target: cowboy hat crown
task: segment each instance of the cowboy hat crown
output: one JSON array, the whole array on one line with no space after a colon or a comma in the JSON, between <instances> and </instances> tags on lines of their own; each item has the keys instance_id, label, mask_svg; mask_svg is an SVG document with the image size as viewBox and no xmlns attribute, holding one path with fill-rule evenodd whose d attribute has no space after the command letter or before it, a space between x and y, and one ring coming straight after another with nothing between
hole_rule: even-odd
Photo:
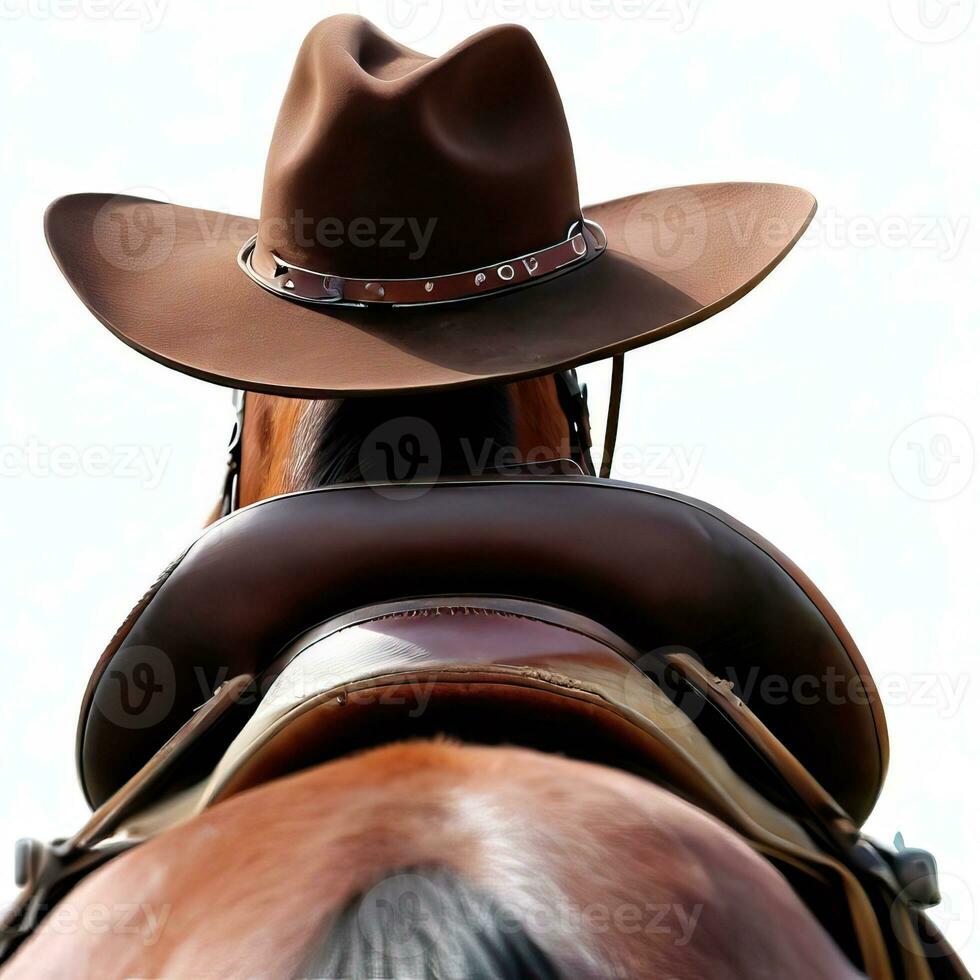
<instances>
[{"instance_id":1,"label":"cowboy hat crown","mask_svg":"<svg viewBox=\"0 0 980 980\"><path fill-rule=\"evenodd\" d=\"M581 214L571 142L561 101L547 65L530 33L511 25L486 29L438 59L422 56L388 38L363 18L341 14L319 23L303 41L272 139L265 179L257 252L276 253L296 266L354 277L436 276L485 265L560 241ZM423 248L412 228L430 235Z\"/></svg>"}]
</instances>

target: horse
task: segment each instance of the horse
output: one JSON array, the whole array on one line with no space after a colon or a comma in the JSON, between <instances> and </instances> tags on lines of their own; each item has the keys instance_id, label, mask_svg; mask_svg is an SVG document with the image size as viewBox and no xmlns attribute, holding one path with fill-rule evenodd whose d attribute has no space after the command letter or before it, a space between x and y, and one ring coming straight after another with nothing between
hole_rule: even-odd
<instances>
[{"instance_id":1,"label":"horse","mask_svg":"<svg viewBox=\"0 0 980 980\"><path fill-rule=\"evenodd\" d=\"M857 975L778 873L719 822L664 790L616 770L517 748L491 748L431 741L391 745L320 766L247 792L115 860L81 884L10 963L3 980L75 977L639 977L848 977Z\"/></svg>"},{"instance_id":2,"label":"horse","mask_svg":"<svg viewBox=\"0 0 980 980\"><path fill-rule=\"evenodd\" d=\"M838 908L822 919L806 886L813 829L803 829L733 772L735 765L616 647L619 641L601 627L564 611L514 599L473 597L468 591L457 597L417 598L320 624L292 641L224 754L125 824L128 846L67 891L2 970L3 980L50 977L404 977L597 978L893 976L888 955L878 940L847 945L833 924ZM586 464L581 428L570 422L559 384L551 377L455 394L316 403L253 393L246 398L237 477L240 513L214 525L212 548L236 539L231 522L315 503L316 494L386 478L371 467L392 454L364 455L364 439L436 430L443 476L480 482L472 461L505 472L500 494L533 485L536 463L570 458L576 470ZM847 829L847 817L753 729L753 746ZM144 770L126 760L135 775L113 796L117 782L86 791L113 828L124 822L118 794L145 787ZM714 679L701 692L730 713L745 707ZM681 655L671 662L694 685L698 667ZM507 486L507 474L531 466L531 476ZM190 572L215 574L211 561L197 559ZM153 609L144 600L122 632ZM636 733L649 724L651 741L641 746ZM313 533L300 521L291 542ZM201 707L173 739L204 717ZM255 561L277 562L263 546ZM395 489L413 500L410 481ZM397 521L399 500L384 503Z\"/></svg>"}]
</instances>

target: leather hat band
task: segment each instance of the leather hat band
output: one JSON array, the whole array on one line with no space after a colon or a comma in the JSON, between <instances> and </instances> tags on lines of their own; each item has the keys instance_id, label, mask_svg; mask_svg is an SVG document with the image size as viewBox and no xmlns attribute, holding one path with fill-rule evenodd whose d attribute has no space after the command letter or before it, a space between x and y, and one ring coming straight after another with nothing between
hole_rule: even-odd
<instances>
[{"instance_id":1,"label":"leather hat band","mask_svg":"<svg viewBox=\"0 0 980 980\"><path fill-rule=\"evenodd\" d=\"M462 272L421 278L371 279L346 278L293 266L274 253L272 257L276 263L275 276L269 277L255 269L252 262L257 236L250 238L239 251L238 264L252 280L272 293L301 303L360 307L377 305L390 307L423 306L463 301L525 287L570 271L598 257L606 248L607 241L604 231L597 223L584 218L571 225L565 240L551 246L491 265Z\"/></svg>"}]
</instances>

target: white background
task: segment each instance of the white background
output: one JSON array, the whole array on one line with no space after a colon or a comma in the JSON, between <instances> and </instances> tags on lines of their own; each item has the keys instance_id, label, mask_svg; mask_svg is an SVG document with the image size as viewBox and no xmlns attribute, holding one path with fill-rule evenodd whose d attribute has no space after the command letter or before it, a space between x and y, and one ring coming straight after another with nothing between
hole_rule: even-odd
<instances>
[{"instance_id":1,"label":"white background","mask_svg":"<svg viewBox=\"0 0 980 980\"><path fill-rule=\"evenodd\" d=\"M976 765L979 753L977 569L980 526L973 446L980 423L980 335L977 318L980 26L972 0L874 0L813 5L708 0L436 0L371 0L360 9L401 40L436 54L488 24L514 19L531 27L558 77L575 143L583 203L661 186L728 179L770 180L807 186L822 206L807 239L759 289L717 318L629 358L619 476L685 491L720 506L764 534L804 567L840 611L884 690L892 740L892 772L869 829L885 840L901 829L908 843L932 848L940 860L946 901L937 916L975 968L980 962L974 907L980 878ZM119 344L82 309L48 257L41 230L42 210L57 195L78 191L132 192L233 213L256 214L267 142L295 52L312 23L356 4L155 0L0 0L0 310L2 334L0 525L4 698L0 721L0 844L28 834L45 838L73 831L85 812L72 768L76 708L96 657L136 599L196 530L218 490L230 417L227 393L162 369ZM147 464L120 470L130 447L165 465L157 482ZM587 371L600 402L604 370Z\"/></svg>"}]
</instances>

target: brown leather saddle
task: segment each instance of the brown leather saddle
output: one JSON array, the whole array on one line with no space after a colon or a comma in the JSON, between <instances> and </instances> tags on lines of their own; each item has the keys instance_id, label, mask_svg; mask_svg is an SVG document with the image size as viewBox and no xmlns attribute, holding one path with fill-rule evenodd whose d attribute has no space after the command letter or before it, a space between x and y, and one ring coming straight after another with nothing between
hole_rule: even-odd
<instances>
[{"instance_id":1,"label":"brown leather saddle","mask_svg":"<svg viewBox=\"0 0 980 980\"><path fill-rule=\"evenodd\" d=\"M691 650L711 672L733 683L733 688L860 824L877 799L887 766L887 737L881 704L861 654L825 598L792 562L746 527L710 506L663 491L585 478L497 478L424 487L337 486L262 501L211 527L171 565L133 611L99 660L83 700L77 742L80 777L89 802L97 806L118 789L229 675L262 672L297 634L337 615L372 603L448 595L508 596L555 605L603 623L643 653L670 648Z\"/></svg>"},{"instance_id":2,"label":"brown leather saddle","mask_svg":"<svg viewBox=\"0 0 980 980\"><path fill-rule=\"evenodd\" d=\"M173 822L170 800L196 812L257 783L373 743L444 732L471 740L516 742L636 770L719 816L778 866L859 968L874 977L968 975L920 910L937 901L934 863L925 851L889 853L859 832L885 777L888 749L882 706L862 658L828 601L791 561L749 529L706 504L671 493L586 477L495 477L427 485L337 486L262 501L214 524L169 568L137 605L100 659L82 703L77 748L82 785L96 812L83 830L64 843L22 846L20 874L26 895L9 920L8 952L32 928L44 908L89 869ZM416 698L420 678L430 691L423 707Z\"/></svg>"}]
</instances>

